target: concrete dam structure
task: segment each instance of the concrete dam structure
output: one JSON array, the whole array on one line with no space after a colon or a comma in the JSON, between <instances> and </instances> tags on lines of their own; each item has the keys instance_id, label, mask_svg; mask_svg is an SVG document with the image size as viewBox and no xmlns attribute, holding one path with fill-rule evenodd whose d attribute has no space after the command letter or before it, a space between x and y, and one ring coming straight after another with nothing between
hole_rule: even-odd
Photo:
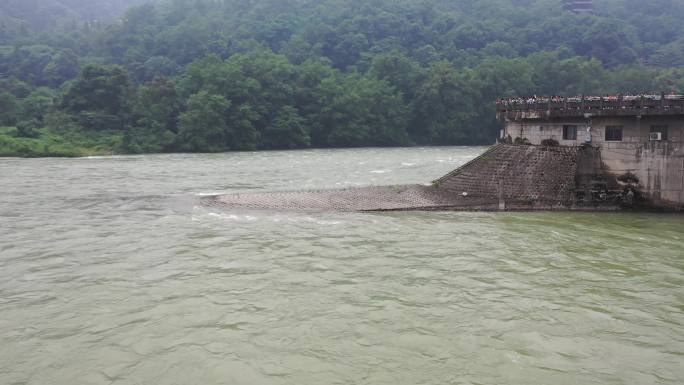
<instances>
[{"instance_id":1,"label":"concrete dam structure","mask_svg":"<svg viewBox=\"0 0 684 385\"><path fill-rule=\"evenodd\" d=\"M525 142L534 145L557 144L563 147L575 147L582 146L594 148L600 158L601 166L606 178L613 183L606 186L604 193L611 194L621 187L632 189L644 207L681 210L684 206L684 95L672 94L649 94L642 95L586 96L567 98L556 97L522 98L502 100L497 103L498 117L505 124L500 140Z\"/></svg>"},{"instance_id":2,"label":"concrete dam structure","mask_svg":"<svg viewBox=\"0 0 684 385\"><path fill-rule=\"evenodd\" d=\"M421 185L378 186L361 188L220 195L204 198L203 205L239 209L365 211L431 211L442 210L465 211L546 210L613 210L636 208L681 210L684 206L684 97L673 95L651 95L636 97L521 98L497 101L497 113L504 126L498 143L473 160L429 184Z\"/></svg>"},{"instance_id":3,"label":"concrete dam structure","mask_svg":"<svg viewBox=\"0 0 684 385\"><path fill-rule=\"evenodd\" d=\"M259 209L309 211L438 211L555 210L613 210L618 208L620 202L585 198L589 196L585 188L579 191L577 186L589 186L586 181L604 180L597 152L593 148L579 147L556 147L497 144L473 160L430 184L365 187L361 188L220 195L204 198L203 202L205 206L252 210Z\"/></svg>"}]
</instances>

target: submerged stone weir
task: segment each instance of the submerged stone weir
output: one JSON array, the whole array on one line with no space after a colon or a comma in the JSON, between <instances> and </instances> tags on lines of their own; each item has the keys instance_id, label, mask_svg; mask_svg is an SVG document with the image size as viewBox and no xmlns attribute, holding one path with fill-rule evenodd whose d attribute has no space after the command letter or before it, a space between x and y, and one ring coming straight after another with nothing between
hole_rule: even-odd
<instances>
[{"instance_id":1,"label":"submerged stone weir","mask_svg":"<svg viewBox=\"0 0 684 385\"><path fill-rule=\"evenodd\" d=\"M236 194L222 195L204 198L202 203L206 206L242 209L299 210L321 211L325 210L346 211L424 211L447 210L461 211L470 210L562 210L578 208L577 190L586 191L586 187L578 186L579 181L587 179L578 177L578 164L596 164L582 159L596 157L593 149L578 147L552 147L498 144L468 163L428 185L406 185L324 190ZM580 173L601 174L600 167L589 168Z\"/></svg>"}]
</instances>

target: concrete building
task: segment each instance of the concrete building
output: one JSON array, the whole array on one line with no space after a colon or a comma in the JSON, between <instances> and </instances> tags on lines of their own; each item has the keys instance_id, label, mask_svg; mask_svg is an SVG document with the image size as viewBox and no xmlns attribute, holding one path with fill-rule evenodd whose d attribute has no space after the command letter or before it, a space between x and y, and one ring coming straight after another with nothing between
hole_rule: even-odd
<instances>
[{"instance_id":1,"label":"concrete building","mask_svg":"<svg viewBox=\"0 0 684 385\"><path fill-rule=\"evenodd\" d=\"M534 145L552 145L557 142L560 146L575 147L579 146L596 148L600 156L600 161L606 172L618 181L631 181L649 204L656 207L675 208L684 208L684 97L680 95L647 95L641 96L512 99L498 102L498 118L506 124L500 138L525 139Z\"/></svg>"}]
</instances>

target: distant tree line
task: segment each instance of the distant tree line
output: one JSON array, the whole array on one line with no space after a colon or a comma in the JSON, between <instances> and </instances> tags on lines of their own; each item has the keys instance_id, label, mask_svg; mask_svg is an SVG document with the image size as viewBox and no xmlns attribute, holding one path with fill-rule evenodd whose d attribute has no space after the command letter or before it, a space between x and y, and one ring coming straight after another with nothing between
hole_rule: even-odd
<instances>
[{"instance_id":1,"label":"distant tree line","mask_svg":"<svg viewBox=\"0 0 684 385\"><path fill-rule=\"evenodd\" d=\"M83 143L113 152L191 152L322 147L492 144L500 127L494 118L494 101L500 97L537 94L572 94L684 89L684 4L673 0L597 0L597 16L562 12L559 0L254 0L171 0L132 8L117 22L106 24L83 19L51 28L31 28L31 21L0 24L0 126L13 127L0 130L0 155L32 143L18 139L44 140Z\"/></svg>"}]
</instances>

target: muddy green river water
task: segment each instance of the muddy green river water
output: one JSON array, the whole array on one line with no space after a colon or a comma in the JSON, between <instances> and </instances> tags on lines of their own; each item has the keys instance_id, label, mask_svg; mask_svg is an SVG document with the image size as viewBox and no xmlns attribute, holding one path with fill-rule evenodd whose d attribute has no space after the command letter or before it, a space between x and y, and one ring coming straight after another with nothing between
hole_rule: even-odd
<instances>
[{"instance_id":1,"label":"muddy green river water","mask_svg":"<svg viewBox=\"0 0 684 385\"><path fill-rule=\"evenodd\" d=\"M329 150L201 155L168 155L66 159L0 159L0 384L132 384L212 385L217 384L315 385L334 384L554 384L684 384L684 215L569 213L344 213L250 212L201 207L200 196L222 192L269 191L429 182L481 153L485 148L414 148Z\"/></svg>"}]
</instances>

